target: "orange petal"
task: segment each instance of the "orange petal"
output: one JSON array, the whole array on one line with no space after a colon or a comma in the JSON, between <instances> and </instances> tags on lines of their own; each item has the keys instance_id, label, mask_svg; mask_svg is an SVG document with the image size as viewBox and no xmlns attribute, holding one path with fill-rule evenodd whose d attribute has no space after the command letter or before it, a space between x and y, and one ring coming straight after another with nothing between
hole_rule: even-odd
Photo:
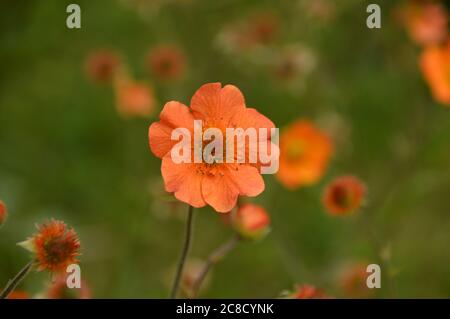
<instances>
[{"instance_id":1,"label":"orange petal","mask_svg":"<svg viewBox=\"0 0 450 319\"><path fill-rule=\"evenodd\" d=\"M233 183L228 175L221 170L214 175L208 174L204 176L202 183L202 193L204 200L218 212L225 213L229 212L236 206L237 200L239 194L239 190L238 186Z\"/></svg>"},{"instance_id":2,"label":"orange petal","mask_svg":"<svg viewBox=\"0 0 450 319\"><path fill-rule=\"evenodd\" d=\"M162 158L168 153L169 153L173 145L177 143L178 141L171 140L171 133L174 128L182 127L192 130L194 118L190 112L188 107L178 102L173 101L166 103L160 115L161 122L152 123L149 129L149 141L150 147L155 156Z\"/></svg>"},{"instance_id":3,"label":"orange petal","mask_svg":"<svg viewBox=\"0 0 450 319\"><path fill-rule=\"evenodd\" d=\"M274 144L270 142L271 136L271 129L275 127L274 123L255 109L251 108L247 108L242 111L236 114L232 119L230 125L233 127L245 129L250 128L255 128L257 134L258 140L257 145L254 146L256 150L256 147L260 148L261 143L267 143L267 149L270 155L271 150L278 153L278 147ZM246 161L247 163L249 159L250 145L250 140L245 146ZM259 132L259 128L267 128L267 135L260 136ZM261 164L258 156L258 162L253 164L259 168ZM238 150L239 149L235 148L235 154L238 155ZM268 139L263 141L263 137Z\"/></svg>"},{"instance_id":4,"label":"orange petal","mask_svg":"<svg viewBox=\"0 0 450 319\"><path fill-rule=\"evenodd\" d=\"M194 207L202 207L206 205L202 195L201 187L202 183L203 175L197 171L197 164L187 163L183 163L177 164L172 161L170 154L167 154L162 161L161 170L165 185L166 191L173 192L175 197L179 200L185 202Z\"/></svg>"},{"instance_id":5,"label":"orange petal","mask_svg":"<svg viewBox=\"0 0 450 319\"><path fill-rule=\"evenodd\" d=\"M265 128L270 129L275 127L274 123L265 116L260 113L254 108L247 108L242 110L233 117L231 122L234 127L244 128L245 129L251 127L256 128L254 129ZM270 130L269 133L270 136Z\"/></svg>"},{"instance_id":6,"label":"orange petal","mask_svg":"<svg viewBox=\"0 0 450 319\"><path fill-rule=\"evenodd\" d=\"M193 127L194 118L189 108L185 105L179 102L175 101L170 101L164 105L164 107L160 114L160 120L165 124L170 127L175 128L180 127L189 129Z\"/></svg>"},{"instance_id":7,"label":"orange petal","mask_svg":"<svg viewBox=\"0 0 450 319\"><path fill-rule=\"evenodd\" d=\"M229 167L228 172L230 178L235 184L238 187L240 195L249 196L253 197L258 195L264 191L265 186L264 181L262 177L257 168L252 166L246 165L237 165L233 168L232 166Z\"/></svg>"},{"instance_id":8,"label":"orange petal","mask_svg":"<svg viewBox=\"0 0 450 319\"><path fill-rule=\"evenodd\" d=\"M151 150L156 157L162 158L168 153L169 153L171 149L175 142L171 140L171 136L172 128L158 122L153 122L149 128L149 143Z\"/></svg>"},{"instance_id":9,"label":"orange petal","mask_svg":"<svg viewBox=\"0 0 450 319\"><path fill-rule=\"evenodd\" d=\"M245 100L240 90L236 87L232 85L227 85L223 88L221 88L221 83L208 83L199 88L191 99L191 107L195 115L205 120L219 120L227 123L236 113L245 109Z\"/></svg>"}]
</instances>

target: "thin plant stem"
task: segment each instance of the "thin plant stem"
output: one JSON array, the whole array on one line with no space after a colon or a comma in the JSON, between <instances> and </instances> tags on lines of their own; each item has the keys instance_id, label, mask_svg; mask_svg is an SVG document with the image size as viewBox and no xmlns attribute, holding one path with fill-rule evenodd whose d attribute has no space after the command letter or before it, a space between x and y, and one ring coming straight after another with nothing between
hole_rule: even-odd
<instances>
[{"instance_id":1,"label":"thin plant stem","mask_svg":"<svg viewBox=\"0 0 450 319\"><path fill-rule=\"evenodd\" d=\"M192 296L194 299L198 295L200 288L206 277L211 268L217 263L237 245L241 240L241 238L237 233L221 246L211 253L206 262L193 284L192 291Z\"/></svg>"},{"instance_id":2,"label":"thin plant stem","mask_svg":"<svg viewBox=\"0 0 450 319\"><path fill-rule=\"evenodd\" d=\"M0 295L0 299L6 299L9 295L23 280L29 272L33 265L34 261L30 261L20 271L13 279L9 280L6 286Z\"/></svg>"},{"instance_id":3,"label":"thin plant stem","mask_svg":"<svg viewBox=\"0 0 450 319\"><path fill-rule=\"evenodd\" d=\"M383 241L377 235L372 227L373 223L373 219L369 216L363 212L362 220L363 226L367 234L369 243L372 245L373 250L377 256L380 263L382 269L386 270L387 274L387 282L388 292L391 297L395 298L397 294L397 290L396 286L395 279L392 273L392 268L389 254L386 254L384 250L385 249Z\"/></svg>"},{"instance_id":4,"label":"thin plant stem","mask_svg":"<svg viewBox=\"0 0 450 319\"><path fill-rule=\"evenodd\" d=\"M176 274L171 291L170 298L173 299L177 297L177 293L179 288L181 278L188 254L190 247L192 238L193 218L193 207L189 205L188 214L186 225L184 244L182 250L181 256L178 265Z\"/></svg>"}]
</instances>

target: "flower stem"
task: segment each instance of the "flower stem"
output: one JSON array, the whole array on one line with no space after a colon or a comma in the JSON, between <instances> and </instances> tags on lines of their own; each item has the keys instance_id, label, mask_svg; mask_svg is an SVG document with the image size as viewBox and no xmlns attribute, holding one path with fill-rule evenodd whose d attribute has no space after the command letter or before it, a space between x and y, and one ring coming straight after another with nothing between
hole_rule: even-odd
<instances>
[{"instance_id":1,"label":"flower stem","mask_svg":"<svg viewBox=\"0 0 450 319\"><path fill-rule=\"evenodd\" d=\"M30 261L30 262L26 264L26 265L13 279L9 280L6 286L2 292L0 294L0 299L6 299L13 290L19 285L29 272L33 265L34 261Z\"/></svg>"},{"instance_id":2,"label":"flower stem","mask_svg":"<svg viewBox=\"0 0 450 319\"><path fill-rule=\"evenodd\" d=\"M175 278L172 288L170 296L171 300L172 299L176 298L180 283L181 277L190 247L192 237L193 215L193 207L189 206L186 226L185 237L184 243L180 260L179 261Z\"/></svg>"},{"instance_id":3,"label":"flower stem","mask_svg":"<svg viewBox=\"0 0 450 319\"><path fill-rule=\"evenodd\" d=\"M241 237L237 234L236 234L221 246L216 249L208 258L204 266L201 270L196 280L194 281L192 289L192 297L195 298L198 294L200 288L203 282L211 268L217 263L236 246L237 243L241 241Z\"/></svg>"}]
</instances>

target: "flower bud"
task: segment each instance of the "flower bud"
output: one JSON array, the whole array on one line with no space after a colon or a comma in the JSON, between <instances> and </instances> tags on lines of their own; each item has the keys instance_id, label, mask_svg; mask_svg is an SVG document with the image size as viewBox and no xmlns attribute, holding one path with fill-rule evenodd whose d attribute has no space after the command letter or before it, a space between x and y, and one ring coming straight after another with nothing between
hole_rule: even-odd
<instances>
[{"instance_id":1,"label":"flower bud","mask_svg":"<svg viewBox=\"0 0 450 319\"><path fill-rule=\"evenodd\" d=\"M240 235L244 238L253 239L260 239L268 233L270 229L270 218L268 214L264 208L260 206L252 204L245 204L240 206L234 216L232 216L232 224Z\"/></svg>"}]
</instances>

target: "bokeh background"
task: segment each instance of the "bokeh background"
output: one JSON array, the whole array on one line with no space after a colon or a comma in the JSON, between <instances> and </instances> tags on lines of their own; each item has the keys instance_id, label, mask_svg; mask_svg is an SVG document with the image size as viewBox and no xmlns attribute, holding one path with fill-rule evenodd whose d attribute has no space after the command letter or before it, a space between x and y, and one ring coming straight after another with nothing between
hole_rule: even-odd
<instances>
[{"instance_id":1,"label":"bokeh background","mask_svg":"<svg viewBox=\"0 0 450 319\"><path fill-rule=\"evenodd\" d=\"M244 92L247 103L269 117L281 129L296 119L305 118L332 132L335 139L335 152L324 176L316 185L288 191L272 176L265 176L266 192L251 201L263 205L272 217L272 231L264 240L241 244L214 268L209 285L201 295L210 298L278 297L281 291L306 283L322 288L332 297L349 297L341 288L341 273L348 265L359 262L378 263L383 255L382 288L371 297L450 297L450 110L433 101L418 67L419 48L411 41L395 17L399 1L378 0L382 10L382 29L367 29L366 24L368 0L320 1L324 7L314 7L313 1L281 0L140 0L77 0L82 10L82 29L66 29L66 6L73 1L29 0L0 1L0 198L8 205L10 217L0 232L0 282L4 283L28 261L28 253L15 244L35 232L34 224L52 217L64 220L78 231L82 244L82 275L97 298L167 298L171 272L179 256L184 228L185 206L167 202L158 192L161 187L160 160L152 155L148 146L148 127L166 101L175 100L188 103L195 90L205 83L217 81L236 85ZM113 86L94 83L86 74L85 62L88 55L99 47L117 51L133 76L150 84L157 100L152 116L145 118L125 118L117 112ZM333 218L326 214L321 202L322 189L331 179L341 174L356 174L367 184L368 192L365 206L357 215L346 218ZM192 257L203 259L233 233L210 207L197 211ZM224 34L229 26L245 24L260 13L275 17L276 29L269 43L258 49L235 49ZM145 60L150 48L166 43L179 47L187 57L185 75L177 81L162 81L148 71ZM304 67L288 79L280 78L274 68L281 52L288 47L298 47L307 57ZM39 293L50 279L47 273L32 273L20 288L34 294Z\"/></svg>"}]
</instances>

